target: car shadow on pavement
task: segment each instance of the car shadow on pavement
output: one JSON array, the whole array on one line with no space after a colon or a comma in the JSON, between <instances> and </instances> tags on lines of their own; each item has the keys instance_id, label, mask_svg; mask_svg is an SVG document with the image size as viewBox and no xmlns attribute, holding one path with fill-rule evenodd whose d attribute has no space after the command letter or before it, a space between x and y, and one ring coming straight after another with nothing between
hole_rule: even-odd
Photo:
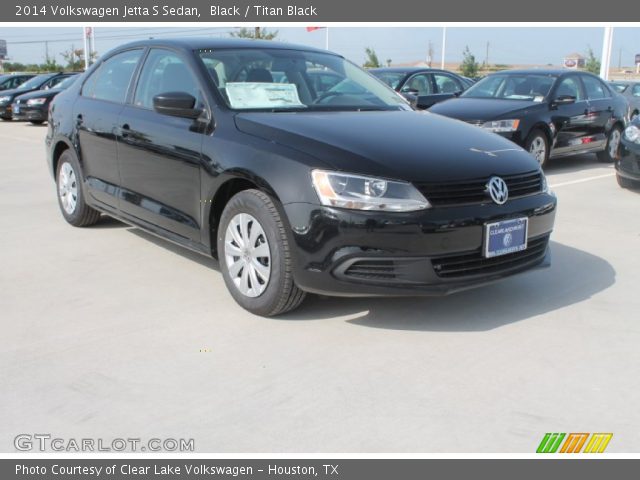
<instances>
[{"instance_id":1,"label":"car shadow on pavement","mask_svg":"<svg viewBox=\"0 0 640 480\"><path fill-rule=\"evenodd\" d=\"M444 297L370 298L344 298L310 297L298 310L282 316L280 320L315 320L343 316L357 316L346 321L354 325L377 328L399 330L462 332L491 330L505 325L524 320L586 300L611 286L615 283L616 272L606 260L587 252L552 241L552 267L518 275L494 284Z\"/></svg>"}]
</instances>

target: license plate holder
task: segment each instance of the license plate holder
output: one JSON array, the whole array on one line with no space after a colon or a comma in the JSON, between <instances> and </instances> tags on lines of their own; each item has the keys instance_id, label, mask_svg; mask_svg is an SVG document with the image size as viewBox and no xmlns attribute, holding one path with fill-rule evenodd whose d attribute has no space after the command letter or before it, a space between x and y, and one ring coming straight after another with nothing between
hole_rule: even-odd
<instances>
[{"instance_id":1,"label":"license plate holder","mask_svg":"<svg viewBox=\"0 0 640 480\"><path fill-rule=\"evenodd\" d=\"M527 246L528 228L528 217L520 217L511 219L485 224L485 233L483 254L485 258L491 258L510 254L526 250Z\"/></svg>"}]
</instances>

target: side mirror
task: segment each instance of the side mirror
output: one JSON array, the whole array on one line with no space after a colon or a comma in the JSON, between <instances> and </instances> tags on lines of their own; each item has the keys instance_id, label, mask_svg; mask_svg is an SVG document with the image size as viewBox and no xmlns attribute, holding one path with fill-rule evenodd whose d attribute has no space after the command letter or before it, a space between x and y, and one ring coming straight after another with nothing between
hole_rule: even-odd
<instances>
[{"instance_id":1,"label":"side mirror","mask_svg":"<svg viewBox=\"0 0 640 480\"><path fill-rule=\"evenodd\" d=\"M201 114L202 110L194 108L196 101L195 97L185 92L167 92L153 96L153 106L155 111L161 114L172 116L194 119L198 118Z\"/></svg>"},{"instance_id":2,"label":"side mirror","mask_svg":"<svg viewBox=\"0 0 640 480\"><path fill-rule=\"evenodd\" d=\"M459 96L464 92L459 90L453 93L453 96L457 98L457 97L461 97Z\"/></svg>"},{"instance_id":3,"label":"side mirror","mask_svg":"<svg viewBox=\"0 0 640 480\"><path fill-rule=\"evenodd\" d=\"M404 87L401 89L401 93L415 96L419 96L419 90L412 88L408 87Z\"/></svg>"},{"instance_id":4,"label":"side mirror","mask_svg":"<svg viewBox=\"0 0 640 480\"><path fill-rule=\"evenodd\" d=\"M558 105L567 105L572 104L576 102L576 97L571 95L561 95L554 100L553 104L557 106Z\"/></svg>"}]
</instances>

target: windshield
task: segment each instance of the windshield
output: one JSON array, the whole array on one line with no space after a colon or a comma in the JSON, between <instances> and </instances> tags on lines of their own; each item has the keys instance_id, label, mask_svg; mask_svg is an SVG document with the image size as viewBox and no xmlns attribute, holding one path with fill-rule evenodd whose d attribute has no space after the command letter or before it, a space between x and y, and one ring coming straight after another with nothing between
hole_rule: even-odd
<instances>
[{"instance_id":1,"label":"windshield","mask_svg":"<svg viewBox=\"0 0 640 480\"><path fill-rule=\"evenodd\" d=\"M384 110L409 108L405 100L396 93L355 65L336 55L322 53L280 49L226 49L222 50L203 50L198 52L221 95L229 107L236 110L288 111L306 110Z\"/></svg>"},{"instance_id":2,"label":"windshield","mask_svg":"<svg viewBox=\"0 0 640 480\"><path fill-rule=\"evenodd\" d=\"M53 87L53 88L58 89L65 89L69 87L75 82L79 75L75 75L70 77L69 77Z\"/></svg>"},{"instance_id":3,"label":"windshield","mask_svg":"<svg viewBox=\"0 0 640 480\"><path fill-rule=\"evenodd\" d=\"M38 75L29 80L17 87L17 90L21 90L36 89L48 79L52 77L52 75Z\"/></svg>"},{"instance_id":4,"label":"windshield","mask_svg":"<svg viewBox=\"0 0 640 480\"><path fill-rule=\"evenodd\" d=\"M394 90L397 90L400 82L406 75L406 73L400 72L378 71L371 71L371 73L381 80Z\"/></svg>"},{"instance_id":5,"label":"windshield","mask_svg":"<svg viewBox=\"0 0 640 480\"><path fill-rule=\"evenodd\" d=\"M615 83L611 83L611 86L614 88L616 92L621 93L622 93L626 90L628 86L627 84Z\"/></svg>"},{"instance_id":6,"label":"windshield","mask_svg":"<svg viewBox=\"0 0 640 480\"><path fill-rule=\"evenodd\" d=\"M542 102L549 92L556 78L555 76L530 74L495 74L484 78L472 86L464 93L460 96L475 98L488 98L535 101Z\"/></svg>"}]
</instances>

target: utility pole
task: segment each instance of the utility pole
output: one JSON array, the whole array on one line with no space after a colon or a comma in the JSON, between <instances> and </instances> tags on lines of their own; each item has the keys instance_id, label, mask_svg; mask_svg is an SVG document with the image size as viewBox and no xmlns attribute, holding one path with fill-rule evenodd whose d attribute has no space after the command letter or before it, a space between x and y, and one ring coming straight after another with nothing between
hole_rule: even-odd
<instances>
[{"instance_id":1,"label":"utility pole","mask_svg":"<svg viewBox=\"0 0 640 480\"><path fill-rule=\"evenodd\" d=\"M442 36L442 48L441 65L441 69L444 69L445 65L445 60L446 40L446 27L443 27Z\"/></svg>"},{"instance_id":2,"label":"utility pole","mask_svg":"<svg viewBox=\"0 0 640 480\"><path fill-rule=\"evenodd\" d=\"M433 44L430 39L428 46L428 52L427 63L428 67L431 67L432 65L434 50L433 48Z\"/></svg>"},{"instance_id":3,"label":"utility pole","mask_svg":"<svg viewBox=\"0 0 640 480\"><path fill-rule=\"evenodd\" d=\"M489 66L489 52L490 44L487 40L486 46L486 50L485 65L487 69Z\"/></svg>"},{"instance_id":4,"label":"utility pole","mask_svg":"<svg viewBox=\"0 0 640 480\"><path fill-rule=\"evenodd\" d=\"M45 41L45 63L49 64L49 56L48 41Z\"/></svg>"},{"instance_id":5,"label":"utility pole","mask_svg":"<svg viewBox=\"0 0 640 480\"><path fill-rule=\"evenodd\" d=\"M255 38L258 39L260 38L260 27L255 27L254 31L255 35Z\"/></svg>"},{"instance_id":6,"label":"utility pole","mask_svg":"<svg viewBox=\"0 0 640 480\"><path fill-rule=\"evenodd\" d=\"M619 49L618 70L621 70L622 64L621 66L622 54L622 48L620 47Z\"/></svg>"}]
</instances>

